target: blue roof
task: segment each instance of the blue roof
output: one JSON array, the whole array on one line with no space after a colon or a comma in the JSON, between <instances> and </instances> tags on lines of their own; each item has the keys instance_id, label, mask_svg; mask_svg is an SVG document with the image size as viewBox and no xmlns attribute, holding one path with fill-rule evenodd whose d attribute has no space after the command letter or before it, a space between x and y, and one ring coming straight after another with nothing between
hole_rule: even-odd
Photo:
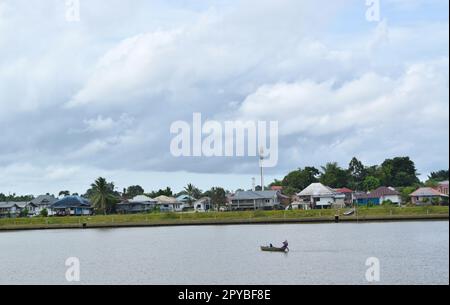
<instances>
[{"instance_id":1,"label":"blue roof","mask_svg":"<svg viewBox=\"0 0 450 305\"><path fill-rule=\"evenodd\" d=\"M79 196L67 196L55 202L51 207L54 208L66 208L85 207L89 207L91 206L90 202L86 199Z\"/></svg>"}]
</instances>

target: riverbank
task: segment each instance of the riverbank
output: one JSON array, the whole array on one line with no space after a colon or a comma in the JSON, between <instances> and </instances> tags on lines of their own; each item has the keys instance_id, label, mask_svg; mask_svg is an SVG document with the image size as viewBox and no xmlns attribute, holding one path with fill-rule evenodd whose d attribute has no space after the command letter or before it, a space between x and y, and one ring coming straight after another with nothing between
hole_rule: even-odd
<instances>
[{"instance_id":1,"label":"riverbank","mask_svg":"<svg viewBox=\"0 0 450 305\"><path fill-rule=\"evenodd\" d=\"M376 207L370 208L364 207L358 209L356 215L345 216L346 209L339 210L279 211L220 212L204 213L159 213L128 215L102 215L86 217L63 217L0 219L0 231L21 230L72 229L138 227L183 226L224 225L263 224L326 223L340 221L338 222L403 221L430 220L449 220L449 207Z\"/></svg>"}]
</instances>

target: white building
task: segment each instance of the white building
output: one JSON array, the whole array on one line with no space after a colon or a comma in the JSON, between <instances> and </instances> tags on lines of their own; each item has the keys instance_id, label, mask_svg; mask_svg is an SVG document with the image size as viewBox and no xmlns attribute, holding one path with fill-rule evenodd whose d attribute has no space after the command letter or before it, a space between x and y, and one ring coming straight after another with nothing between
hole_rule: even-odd
<instances>
[{"instance_id":1,"label":"white building","mask_svg":"<svg viewBox=\"0 0 450 305\"><path fill-rule=\"evenodd\" d=\"M299 193L297 195L301 201L309 204L312 209L321 208L329 208L336 204L342 203L343 205L345 196L343 197L338 194L332 189L320 183L313 183Z\"/></svg>"}]
</instances>

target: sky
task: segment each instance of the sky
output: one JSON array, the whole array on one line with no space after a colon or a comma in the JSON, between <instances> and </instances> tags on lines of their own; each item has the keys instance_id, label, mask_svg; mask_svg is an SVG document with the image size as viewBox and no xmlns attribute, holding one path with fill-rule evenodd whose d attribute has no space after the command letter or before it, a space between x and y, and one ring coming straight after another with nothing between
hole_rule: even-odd
<instances>
[{"instance_id":1,"label":"sky","mask_svg":"<svg viewBox=\"0 0 450 305\"><path fill-rule=\"evenodd\" d=\"M190 182L204 190L220 185L229 190L251 187L252 177L259 176L258 159L251 157L174 157L170 150L172 122L183 120L192 123L193 113L201 113L205 121L279 121L279 159L276 167L266 169L266 182L282 177L291 170L310 165L318 167L334 160L345 168L354 155L368 166L396 156L411 156L423 180L429 172L449 168L449 2L445 0L380 0L379 20L367 20L366 13L369 8L364 0L242 0L238 1L154 0L80 0L79 21L68 18L66 0L0 0L0 193L34 194L57 193L62 190L83 193L97 177L102 176L115 183L118 189L139 184L148 192L169 186L177 192Z\"/></svg>"}]
</instances>

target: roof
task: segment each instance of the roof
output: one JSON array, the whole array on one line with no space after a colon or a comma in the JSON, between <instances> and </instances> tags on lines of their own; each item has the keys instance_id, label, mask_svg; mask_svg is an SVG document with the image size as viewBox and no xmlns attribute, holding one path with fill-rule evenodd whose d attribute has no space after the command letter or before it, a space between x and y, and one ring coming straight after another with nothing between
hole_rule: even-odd
<instances>
[{"instance_id":1,"label":"roof","mask_svg":"<svg viewBox=\"0 0 450 305\"><path fill-rule=\"evenodd\" d=\"M17 204L17 202L0 202L0 208L11 208L15 206L19 206Z\"/></svg>"},{"instance_id":2,"label":"roof","mask_svg":"<svg viewBox=\"0 0 450 305\"><path fill-rule=\"evenodd\" d=\"M166 196L162 195L163 196L156 197L155 200L156 200L158 204L168 204L179 203L176 198Z\"/></svg>"},{"instance_id":3,"label":"roof","mask_svg":"<svg viewBox=\"0 0 450 305\"><path fill-rule=\"evenodd\" d=\"M345 188L339 188L335 190L338 193L344 194L353 193L353 190L343 187Z\"/></svg>"},{"instance_id":4,"label":"roof","mask_svg":"<svg viewBox=\"0 0 450 305\"><path fill-rule=\"evenodd\" d=\"M271 199L278 196L280 192L276 191L240 191L235 193L233 197L230 199L235 200L248 200L267 199Z\"/></svg>"},{"instance_id":5,"label":"roof","mask_svg":"<svg viewBox=\"0 0 450 305\"><path fill-rule=\"evenodd\" d=\"M299 193L298 192L298 196L327 196L334 195L335 193L332 189L320 183L313 183Z\"/></svg>"},{"instance_id":6,"label":"roof","mask_svg":"<svg viewBox=\"0 0 450 305\"><path fill-rule=\"evenodd\" d=\"M393 188L389 187L379 187L379 188L369 193L365 194L359 194L355 197L358 199L367 199L380 198L386 196L398 196L401 194Z\"/></svg>"},{"instance_id":7,"label":"roof","mask_svg":"<svg viewBox=\"0 0 450 305\"><path fill-rule=\"evenodd\" d=\"M132 199L128 201L130 202L156 202L156 200L148 196L144 195L137 195L139 196L136 196Z\"/></svg>"},{"instance_id":8,"label":"roof","mask_svg":"<svg viewBox=\"0 0 450 305\"><path fill-rule=\"evenodd\" d=\"M428 187L423 187L410 194L410 196L415 197L426 197L441 196L448 197L448 195L443 194L436 190L432 188Z\"/></svg>"},{"instance_id":9,"label":"roof","mask_svg":"<svg viewBox=\"0 0 450 305\"><path fill-rule=\"evenodd\" d=\"M30 202L36 205L50 205L57 201L57 197L56 199L53 195L41 195L31 201Z\"/></svg>"},{"instance_id":10,"label":"roof","mask_svg":"<svg viewBox=\"0 0 450 305\"><path fill-rule=\"evenodd\" d=\"M448 180L446 181L439 182L439 185L442 186L448 186L449 185L449 181Z\"/></svg>"},{"instance_id":11,"label":"roof","mask_svg":"<svg viewBox=\"0 0 450 305\"><path fill-rule=\"evenodd\" d=\"M271 190L276 191L282 191L283 190L283 186L271 186Z\"/></svg>"},{"instance_id":12,"label":"roof","mask_svg":"<svg viewBox=\"0 0 450 305\"><path fill-rule=\"evenodd\" d=\"M18 207L22 209L25 208L30 204L35 205L31 202L15 202Z\"/></svg>"},{"instance_id":13,"label":"roof","mask_svg":"<svg viewBox=\"0 0 450 305\"><path fill-rule=\"evenodd\" d=\"M86 207L91 207L91 206L90 202L86 199L79 196L67 196L57 201L50 207L55 208L67 208Z\"/></svg>"},{"instance_id":14,"label":"roof","mask_svg":"<svg viewBox=\"0 0 450 305\"><path fill-rule=\"evenodd\" d=\"M175 199L178 201L194 201L197 199L193 197L186 194L184 194L179 196Z\"/></svg>"}]
</instances>

